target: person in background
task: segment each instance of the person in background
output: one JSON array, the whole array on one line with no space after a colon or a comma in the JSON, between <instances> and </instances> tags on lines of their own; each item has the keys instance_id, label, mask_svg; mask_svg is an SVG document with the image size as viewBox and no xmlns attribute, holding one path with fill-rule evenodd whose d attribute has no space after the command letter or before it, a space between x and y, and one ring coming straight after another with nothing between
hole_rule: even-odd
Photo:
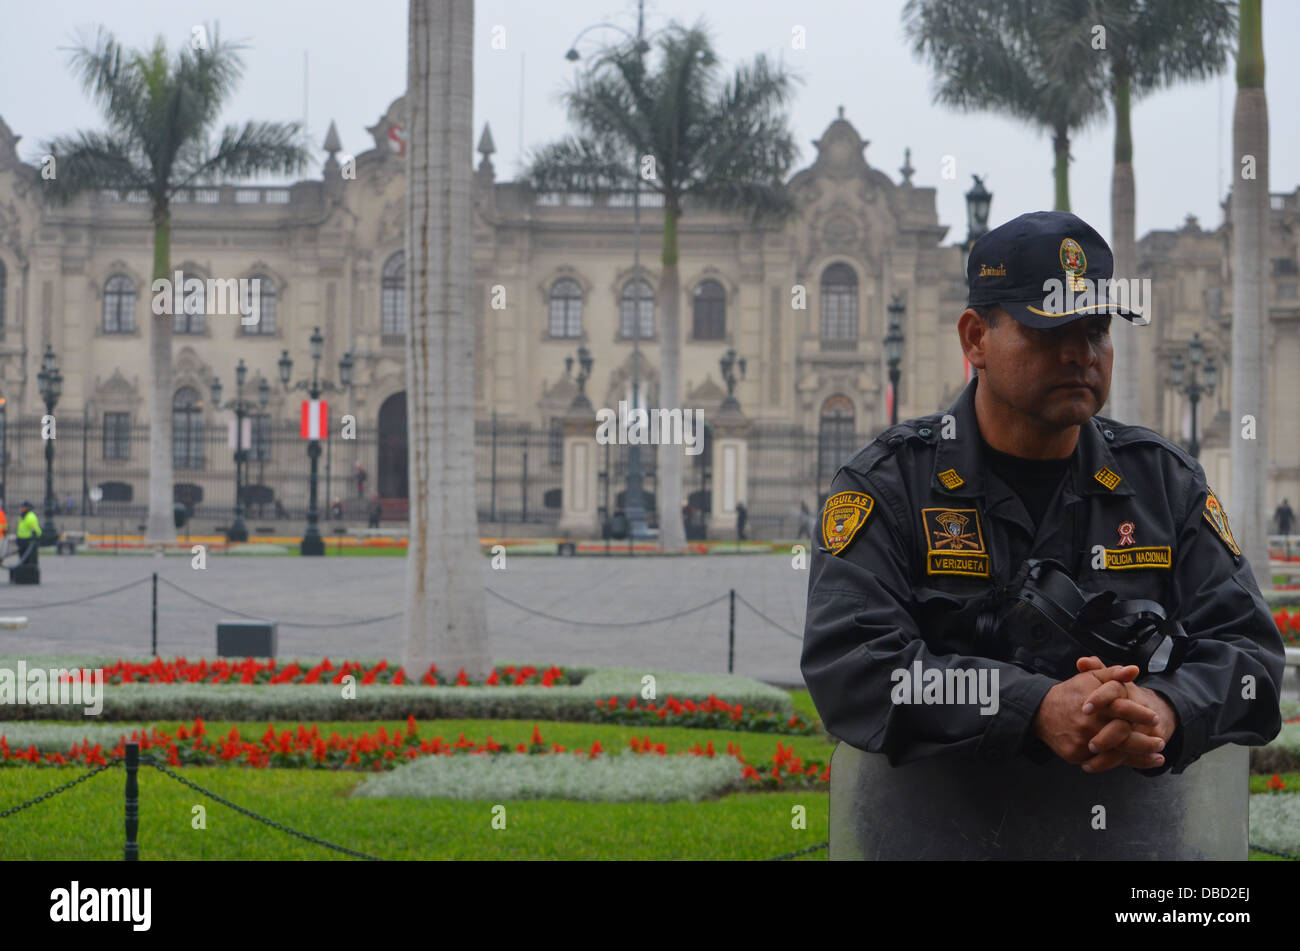
<instances>
[{"instance_id":1,"label":"person in background","mask_svg":"<svg viewBox=\"0 0 1300 951\"><path fill-rule=\"evenodd\" d=\"M40 525L31 503L27 501L23 501L20 506L20 519L16 530L20 563L28 563L35 564L38 560L38 548L41 531Z\"/></svg>"},{"instance_id":2,"label":"person in background","mask_svg":"<svg viewBox=\"0 0 1300 951\"><path fill-rule=\"evenodd\" d=\"M812 516L805 500L801 500L800 506L799 523L797 538L807 537L811 540L812 534Z\"/></svg>"},{"instance_id":3,"label":"person in background","mask_svg":"<svg viewBox=\"0 0 1300 951\"><path fill-rule=\"evenodd\" d=\"M332 502L330 511L331 513L331 517L335 519L342 519L344 516L344 508L340 498L339 497L335 497Z\"/></svg>"},{"instance_id":4,"label":"person in background","mask_svg":"<svg viewBox=\"0 0 1300 951\"><path fill-rule=\"evenodd\" d=\"M743 502L736 502L737 530L737 536L738 540L746 540L745 530L747 519L747 509Z\"/></svg>"},{"instance_id":5,"label":"person in background","mask_svg":"<svg viewBox=\"0 0 1300 951\"><path fill-rule=\"evenodd\" d=\"M368 475L360 460L355 463L354 473L354 477L357 487L357 493L359 498L364 498Z\"/></svg>"},{"instance_id":6,"label":"person in background","mask_svg":"<svg viewBox=\"0 0 1300 951\"><path fill-rule=\"evenodd\" d=\"M1288 500L1284 498L1273 514L1277 524L1277 532L1283 536L1290 536L1295 518L1294 512L1288 504ZM1289 543L1289 537L1284 537L1285 555L1289 560L1290 554Z\"/></svg>"},{"instance_id":7,"label":"person in background","mask_svg":"<svg viewBox=\"0 0 1300 951\"><path fill-rule=\"evenodd\" d=\"M378 528L380 525L380 521L382 514L382 505L377 494L372 497L372 503L369 512L369 522L368 524L370 528Z\"/></svg>"}]
</instances>

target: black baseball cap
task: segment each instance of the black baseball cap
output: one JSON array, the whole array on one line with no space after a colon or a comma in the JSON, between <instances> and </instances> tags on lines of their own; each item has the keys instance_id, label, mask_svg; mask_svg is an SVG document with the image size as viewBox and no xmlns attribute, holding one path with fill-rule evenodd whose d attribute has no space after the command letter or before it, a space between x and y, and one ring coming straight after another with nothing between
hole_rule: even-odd
<instances>
[{"instance_id":1,"label":"black baseball cap","mask_svg":"<svg viewBox=\"0 0 1300 951\"><path fill-rule=\"evenodd\" d=\"M967 264L969 306L999 305L1023 325L1046 330L1086 317L1116 313L1138 326L1150 323L1134 300L1138 295L1130 291L1130 282L1112 282L1113 256L1110 248L1096 230L1072 213L1054 211L1025 213L982 235L972 247Z\"/></svg>"}]
</instances>

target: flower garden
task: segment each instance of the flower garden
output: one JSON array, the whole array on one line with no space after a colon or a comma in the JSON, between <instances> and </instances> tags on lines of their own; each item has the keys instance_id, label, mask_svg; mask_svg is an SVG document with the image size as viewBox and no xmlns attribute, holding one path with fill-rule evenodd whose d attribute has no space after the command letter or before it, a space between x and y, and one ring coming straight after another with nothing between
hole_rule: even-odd
<instances>
[{"instance_id":1,"label":"flower garden","mask_svg":"<svg viewBox=\"0 0 1300 951\"><path fill-rule=\"evenodd\" d=\"M104 712L93 719L54 705L7 706L0 727L0 811L49 791L97 765L124 758L128 740L139 743L142 761L156 762L202 787L261 815L337 844L383 858L577 859L586 858L762 859L815 846L827 839L829 763L833 748L805 691L787 692L743 677L556 665L501 664L482 682L432 667L414 677L386 660L220 660L27 657L27 667L65 668L71 681L98 667L105 674ZM141 858L145 859L324 859L344 856L265 828L153 769L141 768ZM66 793L9 818L0 841L0 859L118 858L122 841L122 775L109 769ZM1288 703L1283 733L1272 745L1252 752L1251 842L1274 852L1300 854L1300 704ZM645 674L654 676L654 700L642 694ZM791 822L802 805L807 824ZM798 858L824 860L825 849Z\"/></svg>"}]
</instances>

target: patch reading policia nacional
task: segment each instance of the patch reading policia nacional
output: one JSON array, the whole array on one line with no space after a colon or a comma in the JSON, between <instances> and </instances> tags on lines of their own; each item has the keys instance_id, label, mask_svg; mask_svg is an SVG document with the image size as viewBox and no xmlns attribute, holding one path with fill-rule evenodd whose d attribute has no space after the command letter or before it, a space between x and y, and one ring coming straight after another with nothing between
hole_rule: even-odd
<instances>
[{"instance_id":1,"label":"patch reading policia nacional","mask_svg":"<svg viewBox=\"0 0 1300 951\"><path fill-rule=\"evenodd\" d=\"M925 526L927 541L927 575L958 575L990 577L989 561L976 509L923 508L921 512Z\"/></svg>"},{"instance_id":2,"label":"patch reading policia nacional","mask_svg":"<svg viewBox=\"0 0 1300 951\"><path fill-rule=\"evenodd\" d=\"M838 554L846 548L866 521L874 506L874 498L861 492L846 491L838 493L827 499L823 514L823 534L827 550L832 554Z\"/></svg>"},{"instance_id":3,"label":"patch reading policia nacional","mask_svg":"<svg viewBox=\"0 0 1300 951\"><path fill-rule=\"evenodd\" d=\"M1207 489L1207 497L1203 514L1221 540L1234 555L1242 555L1232 535L1225 513L1213 492Z\"/></svg>"}]
</instances>

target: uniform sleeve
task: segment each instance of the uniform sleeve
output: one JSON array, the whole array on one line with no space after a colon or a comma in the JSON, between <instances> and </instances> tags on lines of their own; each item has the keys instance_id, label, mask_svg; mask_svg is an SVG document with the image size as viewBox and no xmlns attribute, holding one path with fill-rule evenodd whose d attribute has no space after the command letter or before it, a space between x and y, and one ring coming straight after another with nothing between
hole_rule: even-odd
<instances>
[{"instance_id":1,"label":"uniform sleeve","mask_svg":"<svg viewBox=\"0 0 1300 951\"><path fill-rule=\"evenodd\" d=\"M964 750L993 763L1017 754L1032 733L1033 718L1043 698L1056 681L1003 662L981 657L935 653L928 647L910 611L912 585L907 555L912 549L905 508L887 486L888 476L873 479L843 468L832 482L831 493L862 492L875 501L865 523L837 555L826 550L824 524L815 527L801 671L827 731L856 748L887 755L891 765ZM919 662L923 671L977 671L988 668L987 682L995 685L992 703L936 704L893 702L894 687Z\"/></svg>"},{"instance_id":2,"label":"uniform sleeve","mask_svg":"<svg viewBox=\"0 0 1300 951\"><path fill-rule=\"evenodd\" d=\"M1166 765L1145 774L1181 773L1200 756L1224 744L1262 745L1275 737L1281 729L1280 694L1285 657L1282 639L1245 556L1234 553L1205 516L1208 491L1203 471L1199 467L1189 493L1191 503L1179 529L1174 568L1175 614L1191 640L1184 662L1172 673L1143 675L1137 682L1163 696L1178 714L1178 728L1166 753Z\"/></svg>"}]
</instances>

